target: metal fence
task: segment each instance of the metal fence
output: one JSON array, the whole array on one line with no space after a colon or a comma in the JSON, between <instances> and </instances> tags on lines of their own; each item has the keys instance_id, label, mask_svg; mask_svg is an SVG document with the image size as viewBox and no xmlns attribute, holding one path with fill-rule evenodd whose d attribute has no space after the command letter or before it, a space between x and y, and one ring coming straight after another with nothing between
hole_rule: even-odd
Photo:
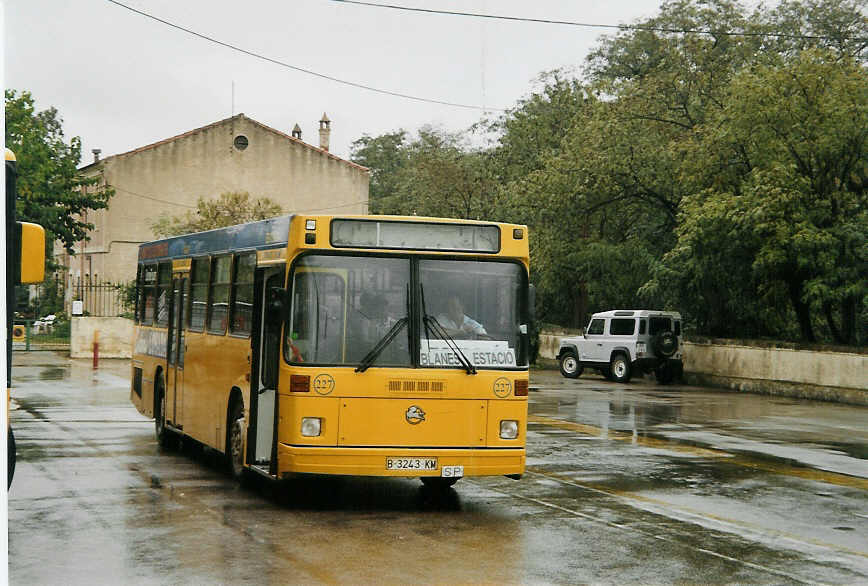
<instances>
[{"instance_id":1,"label":"metal fence","mask_svg":"<svg viewBox=\"0 0 868 586\"><path fill-rule=\"evenodd\" d=\"M129 290L130 284L96 280L87 277L74 279L71 283L71 300L76 301L81 301L83 316L106 317L131 316L134 310L134 300Z\"/></svg>"},{"instance_id":2,"label":"metal fence","mask_svg":"<svg viewBox=\"0 0 868 586\"><path fill-rule=\"evenodd\" d=\"M43 283L36 285L20 286L17 290L15 325L13 332L13 349L26 350L68 347L70 334L70 316L73 312L73 303L80 302L82 316L105 317L131 317L134 310L134 292L132 283L117 283L88 278L69 278L59 273L46 278Z\"/></svg>"}]
</instances>

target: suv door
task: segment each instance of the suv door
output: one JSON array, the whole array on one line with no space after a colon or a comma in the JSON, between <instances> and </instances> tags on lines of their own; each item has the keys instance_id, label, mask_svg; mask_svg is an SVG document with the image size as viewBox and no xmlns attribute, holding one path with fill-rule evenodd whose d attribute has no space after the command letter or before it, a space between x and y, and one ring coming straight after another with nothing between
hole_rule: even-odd
<instances>
[{"instance_id":1,"label":"suv door","mask_svg":"<svg viewBox=\"0 0 868 586\"><path fill-rule=\"evenodd\" d=\"M581 345L580 354L580 360L584 362L608 362L608 356L604 356L605 349L604 346L606 323L606 318L593 318L589 324L585 334L585 343Z\"/></svg>"}]
</instances>

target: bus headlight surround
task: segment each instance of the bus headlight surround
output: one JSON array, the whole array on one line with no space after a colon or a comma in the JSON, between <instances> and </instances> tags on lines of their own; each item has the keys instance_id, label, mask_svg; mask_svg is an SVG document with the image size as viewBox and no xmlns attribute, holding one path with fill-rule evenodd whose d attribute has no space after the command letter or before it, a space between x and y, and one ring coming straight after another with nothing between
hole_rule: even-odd
<instances>
[{"instance_id":1,"label":"bus headlight surround","mask_svg":"<svg viewBox=\"0 0 868 586\"><path fill-rule=\"evenodd\" d=\"M316 417L303 417L301 423L301 435L304 437L317 437L321 435L322 425L322 418Z\"/></svg>"},{"instance_id":2,"label":"bus headlight surround","mask_svg":"<svg viewBox=\"0 0 868 586\"><path fill-rule=\"evenodd\" d=\"M518 421L514 420L500 420L500 439L516 439L518 436Z\"/></svg>"}]
</instances>

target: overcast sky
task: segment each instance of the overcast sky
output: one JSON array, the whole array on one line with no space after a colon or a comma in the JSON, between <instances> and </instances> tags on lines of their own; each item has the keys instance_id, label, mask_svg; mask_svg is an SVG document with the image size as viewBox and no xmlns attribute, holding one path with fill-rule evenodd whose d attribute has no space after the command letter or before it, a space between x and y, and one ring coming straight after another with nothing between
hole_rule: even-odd
<instances>
[{"instance_id":1,"label":"overcast sky","mask_svg":"<svg viewBox=\"0 0 868 586\"><path fill-rule=\"evenodd\" d=\"M325 111L332 121L331 152L347 158L351 142L365 134L374 136L400 128L413 130L429 123L447 130L462 130L485 116L483 111L418 102L350 87L256 59L154 21L104 0L5 0L5 88L31 91L40 110L54 105L61 112L67 137L81 136L83 164L92 161L91 148L101 148L103 157L131 150L240 113L287 133L298 123L307 142L318 145L318 121ZM243 3L208 0L119 0L125 4L204 35L321 74L400 93L488 108L509 108L535 88L534 81L544 70L579 67L605 30L408 12L352 5L325 0L251 0ZM658 0L372 0L407 6L592 23L625 24L657 13Z\"/></svg>"}]
</instances>

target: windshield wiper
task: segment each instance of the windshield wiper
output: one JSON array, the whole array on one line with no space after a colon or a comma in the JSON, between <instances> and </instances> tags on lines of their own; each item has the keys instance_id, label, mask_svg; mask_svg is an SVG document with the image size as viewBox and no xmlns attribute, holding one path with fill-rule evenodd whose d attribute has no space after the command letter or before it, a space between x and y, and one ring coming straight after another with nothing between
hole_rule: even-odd
<instances>
[{"instance_id":1,"label":"windshield wiper","mask_svg":"<svg viewBox=\"0 0 868 586\"><path fill-rule=\"evenodd\" d=\"M355 369L355 372L364 372L369 368L386 347L397 335L400 331L409 321L406 316L399 319L381 339L377 343L372 349L361 361Z\"/></svg>"},{"instance_id":2,"label":"windshield wiper","mask_svg":"<svg viewBox=\"0 0 868 586\"><path fill-rule=\"evenodd\" d=\"M423 319L423 324L425 328L426 336L430 339L429 329L442 339L462 364L468 374L477 374L476 368L463 352L457 344L435 317L428 314L425 305L424 290L420 284Z\"/></svg>"}]
</instances>

